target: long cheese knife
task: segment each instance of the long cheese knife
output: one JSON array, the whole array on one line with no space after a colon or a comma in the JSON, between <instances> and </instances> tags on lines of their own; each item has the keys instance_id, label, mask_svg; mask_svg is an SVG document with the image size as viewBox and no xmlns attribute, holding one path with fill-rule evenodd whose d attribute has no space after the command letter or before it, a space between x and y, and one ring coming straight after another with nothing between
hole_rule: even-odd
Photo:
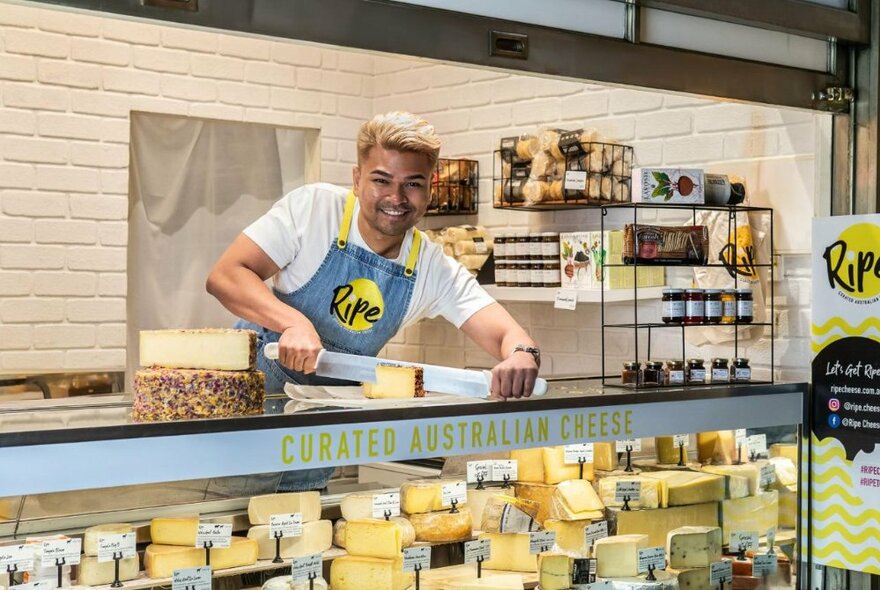
<instances>
[{"instance_id":1,"label":"long cheese knife","mask_svg":"<svg viewBox=\"0 0 880 590\"><path fill-rule=\"evenodd\" d=\"M321 350L318 355L315 373L319 376L356 381L376 383L376 365L390 363L397 365L419 367L423 368L424 390L479 398L489 397L492 379L491 371L486 370L482 371L452 368L441 366L340 353ZM547 392L547 382L541 378L537 378L532 392L532 396L541 396ZM264 355L269 359L278 359L278 343L269 343L264 348Z\"/></svg>"}]
</instances>

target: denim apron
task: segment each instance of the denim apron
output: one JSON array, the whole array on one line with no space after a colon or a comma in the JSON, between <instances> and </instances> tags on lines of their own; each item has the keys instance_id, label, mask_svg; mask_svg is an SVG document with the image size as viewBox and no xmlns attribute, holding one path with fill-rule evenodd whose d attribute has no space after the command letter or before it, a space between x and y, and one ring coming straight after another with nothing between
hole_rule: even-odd
<instances>
[{"instance_id":1,"label":"denim apron","mask_svg":"<svg viewBox=\"0 0 880 590\"><path fill-rule=\"evenodd\" d=\"M351 190L347 197L338 236L333 240L319 268L307 283L292 293L282 293L273 289L275 296L307 317L314 326L325 350L375 357L381 349L400 329L414 291L417 262L421 244L421 232L415 231L412 244L403 266L359 246L347 243L357 200ZM312 385L352 385L350 382L304 374L283 366L278 360L266 359L263 353L264 345L280 340L281 334L246 321L239 321L235 327L255 330L257 334L257 368L266 374L266 393L281 393L285 383ZM313 489L323 487L332 473L333 467L284 473L279 490Z\"/></svg>"}]
</instances>

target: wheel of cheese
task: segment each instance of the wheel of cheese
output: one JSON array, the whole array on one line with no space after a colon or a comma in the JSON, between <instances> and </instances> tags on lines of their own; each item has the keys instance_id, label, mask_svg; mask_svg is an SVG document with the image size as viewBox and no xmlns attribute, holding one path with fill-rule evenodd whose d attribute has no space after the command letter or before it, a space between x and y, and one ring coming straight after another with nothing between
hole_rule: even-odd
<instances>
[{"instance_id":1,"label":"wheel of cheese","mask_svg":"<svg viewBox=\"0 0 880 590\"><path fill-rule=\"evenodd\" d=\"M404 516L412 523L415 530L415 541L434 542L451 542L469 539L473 535L472 522L472 515L468 506L458 508L458 512L452 513L448 511L433 512L418 514L408 514Z\"/></svg>"},{"instance_id":2,"label":"wheel of cheese","mask_svg":"<svg viewBox=\"0 0 880 590\"><path fill-rule=\"evenodd\" d=\"M539 141L537 137L533 135L522 135L517 141L515 149L518 157L524 160L529 160L539 151L540 147Z\"/></svg>"},{"instance_id":3,"label":"wheel of cheese","mask_svg":"<svg viewBox=\"0 0 880 590\"><path fill-rule=\"evenodd\" d=\"M523 194L524 198L527 203L537 203L543 201L549 194L549 183L539 180L529 179L523 187Z\"/></svg>"},{"instance_id":4,"label":"wheel of cheese","mask_svg":"<svg viewBox=\"0 0 880 590\"><path fill-rule=\"evenodd\" d=\"M543 151L539 151L532 160L532 165L530 171L530 177L534 179L543 179L552 175L555 169L555 160L550 156L549 152Z\"/></svg>"},{"instance_id":5,"label":"wheel of cheese","mask_svg":"<svg viewBox=\"0 0 880 590\"><path fill-rule=\"evenodd\" d=\"M560 180L554 180L550 185L550 196L549 194L551 200L562 200L564 196L563 193L563 182Z\"/></svg>"},{"instance_id":6,"label":"wheel of cheese","mask_svg":"<svg viewBox=\"0 0 880 590\"><path fill-rule=\"evenodd\" d=\"M401 531L402 548L406 548L412 546L415 541L415 530L412 524L407 518L396 516L389 519L398 525ZM333 524L333 545L338 547L345 548L345 532L347 521L345 518L340 518Z\"/></svg>"}]
</instances>

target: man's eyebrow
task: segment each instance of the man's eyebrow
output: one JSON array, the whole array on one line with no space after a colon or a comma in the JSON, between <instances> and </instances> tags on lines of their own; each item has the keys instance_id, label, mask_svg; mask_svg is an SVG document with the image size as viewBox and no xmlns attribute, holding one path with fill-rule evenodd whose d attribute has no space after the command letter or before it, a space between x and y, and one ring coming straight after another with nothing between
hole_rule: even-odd
<instances>
[{"instance_id":1,"label":"man's eyebrow","mask_svg":"<svg viewBox=\"0 0 880 590\"><path fill-rule=\"evenodd\" d=\"M375 174L381 176L385 178L392 178L391 174L383 170L379 169L375 169L370 172L370 174ZM411 175L406 177L406 180L423 179L427 179L426 175L422 174Z\"/></svg>"}]
</instances>

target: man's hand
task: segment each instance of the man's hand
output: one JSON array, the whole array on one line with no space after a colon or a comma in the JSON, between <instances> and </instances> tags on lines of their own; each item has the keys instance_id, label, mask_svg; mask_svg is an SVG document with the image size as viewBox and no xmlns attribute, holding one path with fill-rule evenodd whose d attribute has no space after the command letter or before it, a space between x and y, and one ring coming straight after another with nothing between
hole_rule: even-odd
<instances>
[{"instance_id":1,"label":"man's hand","mask_svg":"<svg viewBox=\"0 0 880 590\"><path fill-rule=\"evenodd\" d=\"M279 361L285 366L296 371L306 374L314 373L318 354L323 348L320 338L309 320L303 316L302 320L284 330L279 341Z\"/></svg>"},{"instance_id":2,"label":"man's hand","mask_svg":"<svg viewBox=\"0 0 880 590\"><path fill-rule=\"evenodd\" d=\"M534 358L530 353L520 351L512 354L506 359L497 364L492 370L492 395L506 399L511 397L515 398L529 397L532 392L538 372L538 366Z\"/></svg>"}]
</instances>

